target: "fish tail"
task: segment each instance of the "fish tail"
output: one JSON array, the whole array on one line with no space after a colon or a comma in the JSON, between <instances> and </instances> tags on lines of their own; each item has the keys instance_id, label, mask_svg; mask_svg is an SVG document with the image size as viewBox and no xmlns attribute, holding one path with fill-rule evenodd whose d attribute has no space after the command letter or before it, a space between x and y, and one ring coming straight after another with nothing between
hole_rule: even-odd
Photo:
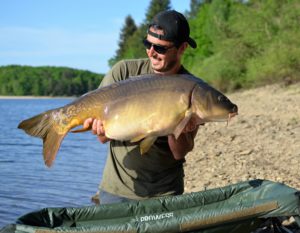
<instances>
[{"instance_id":1,"label":"fish tail","mask_svg":"<svg viewBox=\"0 0 300 233\"><path fill-rule=\"evenodd\" d=\"M66 135L68 131L67 129L63 130L63 129L59 124L54 121L52 112L55 110L51 110L46 112L25 120L21 122L18 126L19 129L23 129L29 135L43 139L43 155L45 164L49 167L51 167L56 157L56 155L63 139Z\"/></svg>"}]
</instances>

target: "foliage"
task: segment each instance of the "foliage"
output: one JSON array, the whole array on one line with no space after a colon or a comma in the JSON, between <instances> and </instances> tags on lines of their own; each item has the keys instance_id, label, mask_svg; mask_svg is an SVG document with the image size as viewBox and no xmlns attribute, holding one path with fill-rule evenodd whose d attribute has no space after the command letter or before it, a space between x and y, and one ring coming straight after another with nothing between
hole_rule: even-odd
<instances>
[{"instance_id":1,"label":"foliage","mask_svg":"<svg viewBox=\"0 0 300 233\"><path fill-rule=\"evenodd\" d=\"M190 9L186 15L189 19L191 19L195 17L196 17L196 16L199 11L199 9L201 5L202 4L204 3L203 0L191 0L190 3Z\"/></svg>"},{"instance_id":2,"label":"foliage","mask_svg":"<svg viewBox=\"0 0 300 233\"><path fill-rule=\"evenodd\" d=\"M151 1L148 8L146 13L146 17L144 20L130 36L129 33L127 38L126 36L126 42L125 40L123 46L122 54L113 58L109 60L109 65L112 66L117 62L120 60L125 59L130 59L137 58L146 57L146 53L142 41L145 37L148 27L152 19L158 12L171 9L170 8L170 0L151 0ZM122 38L123 30L125 30L124 27L121 31L120 38ZM118 49L121 49L120 45Z\"/></svg>"},{"instance_id":3,"label":"foliage","mask_svg":"<svg viewBox=\"0 0 300 233\"><path fill-rule=\"evenodd\" d=\"M186 13L191 29L191 37L195 39L198 45L196 49L189 48L185 53L182 60L185 67L195 75L202 78L223 91L228 91L272 83L281 81L292 82L300 80L300 35L299 25L300 19L300 2L296 0L216 0L190 0L190 10ZM117 59L146 57L145 50L141 43L142 38L146 35L147 24L155 14L161 10L167 9L171 9L169 1L158 1L152 0L146 14L146 19L142 25L138 26L136 31L125 43L123 56ZM165 6L161 3L165 2Z\"/></svg>"},{"instance_id":4,"label":"foliage","mask_svg":"<svg viewBox=\"0 0 300 233\"><path fill-rule=\"evenodd\" d=\"M146 13L146 19L144 23L144 24L149 25L155 15L159 12L162 11L171 9L170 8L170 0L151 0L150 4L149 5L148 9Z\"/></svg>"},{"instance_id":5,"label":"foliage","mask_svg":"<svg viewBox=\"0 0 300 233\"><path fill-rule=\"evenodd\" d=\"M261 0L244 1L224 0L215 0L210 3L202 5L196 17L190 21L193 30L192 35L196 40L200 48L195 51L188 50L184 58L184 63L188 69L197 76L202 77L209 82L224 91L229 91L241 88L245 88L282 81L286 81L291 82L300 80L299 75L300 64L299 37L300 7L300 3L295 0L287 0L281 1L269 0L265 1ZM194 51L195 55L191 55Z\"/></svg>"},{"instance_id":6,"label":"foliage","mask_svg":"<svg viewBox=\"0 0 300 233\"><path fill-rule=\"evenodd\" d=\"M103 75L96 74L88 71L84 71L61 67L42 67L20 66L12 65L10 66L4 66L0 67L0 95L22 95L45 96L68 96L81 95L98 87L103 77Z\"/></svg>"},{"instance_id":7,"label":"foliage","mask_svg":"<svg viewBox=\"0 0 300 233\"><path fill-rule=\"evenodd\" d=\"M116 53L115 57L111 58L109 61L109 65L111 66L114 64L123 57L124 57L126 49L126 43L127 43L129 38L136 32L137 28L137 27L133 19L130 15L128 15L125 20L125 24L121 30L119 42L119 47Z\"/></svg>"}]
</instances>

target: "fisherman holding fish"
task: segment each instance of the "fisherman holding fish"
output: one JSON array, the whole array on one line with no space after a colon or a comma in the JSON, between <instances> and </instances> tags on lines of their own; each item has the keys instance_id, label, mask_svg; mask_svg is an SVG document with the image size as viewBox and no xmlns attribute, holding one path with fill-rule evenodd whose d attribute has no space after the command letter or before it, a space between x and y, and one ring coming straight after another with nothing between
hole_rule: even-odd
<instances>
[{"instance_id":1,"label":"fisherman holding fish","mask_svg":"<svg viewBox=\"0 0 300 233\"><path fill-rule=\"evenodd\" d=\"M103 143L108 141L108 154L100 188L100 197L101 203L121 202L131 200L135 200L168 195L175 195L182 194L184 190L184 176L183 165L185 156L194 148L194 139L197 133L198 128L193 119L189 121L183 131L177 139L172 135L158 138L150 149L146 154L141 156L137 143L123 142L108 139L105 135L105 130L100 120L90 119L85 120L85 127L92 124L92 132L98 136L99 140ZM147 59L125 60L118 62L108 73L104 78L100 86L102 87L128 78L132 76L155 73L163 76L174 74L190 74L181 63L181 58L186 49L190 46L196 48L196 43L190 36L190 30L189 25L185 17L180 13L173 10L158 13L154 18L148 28L147 35L143 42L148 57Z\"/></svg>"},{"instance_id":2,"label":"fisherman holding fish","mask_svg":"<svg viewBox=\"0 0 300 233\"><path fill-rule=\"evenodd\" d=\"M189 35L190 31L188 23L184 16L173 10L162 12L156 15L148 28L147 35L143 41L148 58L120 61L108 72L101 83L99 88L87 93L64 106L46 111L21 122L18 126L31 136L40 137L43 141L43 152L44 162L48 167L52 166L64 138L70 132L78 133L92 130L102 143L108 143L108 155L99 189L101 203L124 202L122 201L138 200L161 196L182 194L184 190L184 174L183 165L186 155L194 148L194 139L200 125L207 122L226 121L237 114L238 108L223 94L200 79L190 74L181 64L181 58L188 46L196 49L196 43ZM83 124L81 129L73 129Z\"/></svg>"}]
</instances>

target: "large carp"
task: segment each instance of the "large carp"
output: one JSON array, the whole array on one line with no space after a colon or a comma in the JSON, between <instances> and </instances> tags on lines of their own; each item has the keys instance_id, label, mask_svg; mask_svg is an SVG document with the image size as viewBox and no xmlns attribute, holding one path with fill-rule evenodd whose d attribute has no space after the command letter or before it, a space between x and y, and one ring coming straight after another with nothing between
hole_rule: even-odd
<instances>
[{"instance_id":1,"label":"large carp","mask_svg":"<svg viewBox=\"0 0 300 233\"><path fill-rule=\"evenodd\" d=\"M237 114L238 108L228 98L218 91L201 80L190 75L179 75L161 76L150 74L131 78L90 92L78 98L74 101L62 107L44 112L29 119L22 121L17 128L23 129L28 135L39 137L43 139L43 153L45 164L50 167L54 160L63 139L70 130L77 126L82 125L86 118L102 119L106 137L117 140L136 142L141 141L140 148L142 154L146 153L158 136L163 136L173 134L177 138L180 134L189 120L193 117L197 119L199 124L212 121L225 121ZM80 129L75 132L82 132L89 129Z\"/></svg>"}]
</instances>

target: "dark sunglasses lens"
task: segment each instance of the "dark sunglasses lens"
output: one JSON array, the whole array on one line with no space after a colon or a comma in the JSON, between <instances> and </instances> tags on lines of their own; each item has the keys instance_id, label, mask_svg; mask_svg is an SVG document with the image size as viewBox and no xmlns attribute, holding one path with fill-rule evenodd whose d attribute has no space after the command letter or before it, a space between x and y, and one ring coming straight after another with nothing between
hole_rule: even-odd
<instances>
[{"instance_id":1,"label":"dark sunglasses lens","mask_svg":"<svg viewBox=\"0 0 300 233\"><path fill-rule=\"evenodd\" d=\"M162 46L157 45L153 45L154 50L158 53L163 54L165 54L167 50L168 49Z\"/></svg>"},{"instance_id":2,"label":"dark sunglasses lens","mask_svg":"<svg viewBox=\"0 0 300 233\"><path fill-rule=\"evenodd\" d=\"M162 46L153 44L146 39L144 39L143 42L144 46L148 49L152 48L151 47L152 45L154 49L157 53L164 54L165 54L167 50L168 49Z\"/></svg>"},{"instance_id":3,"label":"dark sunglasses lens","mask_svg":"<svg viewBox=\"0 0 300 233\"><path fill-rule=\"evenodd\" d=\"M144 39L143 42L144 46L148 49L150 49L152 45L148 40Z\"/></svg>"}]
</instances>

